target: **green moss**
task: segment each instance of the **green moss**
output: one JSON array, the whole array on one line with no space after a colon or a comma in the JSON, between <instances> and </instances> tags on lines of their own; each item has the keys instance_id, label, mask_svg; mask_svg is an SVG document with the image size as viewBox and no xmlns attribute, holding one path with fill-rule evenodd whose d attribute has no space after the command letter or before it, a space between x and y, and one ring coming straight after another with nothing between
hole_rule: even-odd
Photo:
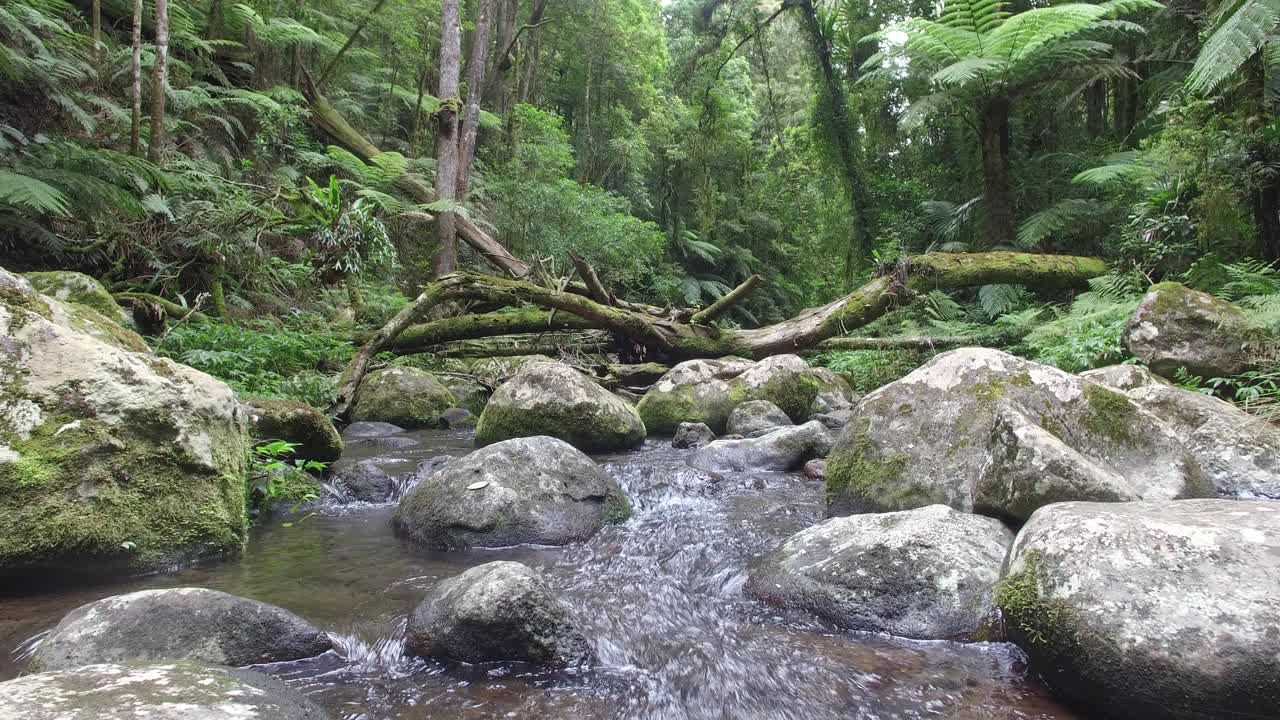
<instances>
[{"instance_id":1,"label":"green moss","mask_svg":"<svg viewBox=\"0 0 1280 720\"><path fill-rule=\"evenodd\" d=\"M632 516L632 507L629 500L625 494L621 492L611 492L606 498L604 504L603 520L607 524L620 524L625 522Z\"/></svg>"},{"instance_id":2,"label":"green moss","mask_svg":"<svg viewBox=\"0 0 1280 720\"><path fill-rule=\"evenodd\" d=\"M257 440L271 440L282 439L299 445L294 454L296 458L321 462L333 462L339 458L344 448L343 442L332 422L325 414L305 403L289 400L252 397L244 401L255 410L254 414L257 418L251 430Z\"/></svg>"},{"instance_id":3,"label":"green moss","mask_svg":"<svg viewBox=\"0 0 1280 720\"><path fill-rule=\"evenodd\" d=\"M742 403L753 400L765 400L775 403L793 422L801 423L809 418L813 403L820 389L820 382L808 373L783 373L758 387L749 387L736 380L730 382L730 408L735 408Z\"/></svg>"},{"instance_id":4,"label":"green moss","mask_svg":"<svg viewBox=\"0 0 1280 720\"><path fill-rule=\"evenodd\" d=\"M629 424L621 422L613 414L590 407L568 407L556 404L547 404L518 408L490 403L482 413L476 427L475 444L479 447L510 439L522 437L547 436L558 438L585 452L602 452L635 447L644 441L645 434L644 423Z\"/></svg>"},{"instance_id":5,"label":"green moss","mask_svg":"<svg viewBox=\"0 0 1280 720\"><path fill-rule=\"evenodd\" d=\"M1064 602L1042 597L1040 570L1042 556L1038 551L1032 550L1024 554L1022 570L1007 576L996 585L993 595L994 604L1001 610L1008 631L1027 649L1059 653L1076 647L1079 639L1074 629L1074 610Z\"/></svg>"},{"instance_id":6,"label":"green moss","mask_svg":"<svg viewBox=\"0 0 1280 720\"><path fill-rule=\"evenodd\" d=\"M836 448L828 460L825 477L827 509L845 512L880 512L910 509L946 501L940 491L923 487L911 482L906 476L908 461L906 455L895 455L885 459L875 447L866 431L862 430L850 435L849 439Z\"/></svg>"},{"instance_id":7,"label":"green moss","mask_svg":"<svg viewBox=\"0 0 1280 720\"><path fill-rule=\"evenodd\" d=\"M454 405L455 400L452 394L430 374L416 369L397 367L369 374L360 385L352 417L357 420L386 422L408 428L431 427L441 427L441 414Z\"/></svg>"},{"instance_id":8,"label":"green moss","mask_svg":"<svg viewBox=\"0 0 1280 720\"><path fill-rule=\"evenodd\" d=\"M140 335L119 325L107 316L88 306L64 302L70 321L71 328L125 350L141 353L150 353L151 349Z\"/></svg>"},{"instance_id":9,"label":"green moss","mask_svg":"<svg viewBox=\"0 0 1280 720\"><path fill-rule=\"evenodd\" d=\"M1136 404L1124 395L1094 383L1086 383L1084 393L1088 411L1083 420L1085 427L1093 433L1118 442L1131 444L1136 441L1133 433L1134 421L1138 411Z\"/></svg>"},{"instance_id":10,"label":"green moss","mask_svg":"<svg viewBox=\"0 0 1280 720\"><path fill-rule=\"evenodd\" d=\"M113 297L99 281L87 275L72 271L27 272L24 276L37 291L62 301L88 307L116 322L122 321L126 315Z\"/></svg>"},{"instance_id":11,"label":"green moss","mask_svg":"<svg viewBox=\"0 0 1280 720\"><path fill-rule=\"evenodd\" d=\"M636 408L648 432L655 435L674 435L680 424L685 422L704 423L716 433L724 433L729 411L728 406L723 403L701 403L696 399L694 387L689 386L678 386L670 392L659 393L652 390L643 397Z\"/></svg>"}]
</instances>

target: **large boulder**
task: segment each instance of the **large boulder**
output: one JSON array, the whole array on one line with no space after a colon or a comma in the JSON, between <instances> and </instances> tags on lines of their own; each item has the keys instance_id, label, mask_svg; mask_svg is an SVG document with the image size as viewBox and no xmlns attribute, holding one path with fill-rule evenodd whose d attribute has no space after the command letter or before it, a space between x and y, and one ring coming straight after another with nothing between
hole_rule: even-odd
<instances>
[{"instance_id":1,"label":"large boulder","mask_svg":"<svg viewBox=\"0 0 1280 720\"><path fill-rule=\"evenodd\" d=\"M1029 513L1037 503L1075 499L1073 486L1093 490L1111 485L1115 477L1122 478L1132 497L1162 499L1213 494L1177 436L1155 416L1123 394L1065 372L991 349L965 348L941 354L901 379L872 392L860 401L830 456L827 469L828 511L831 515L899 510L939 503L964 511L974 511L979 484L990 488L1039 482L1036 467L1053 461L1047 487L1002 489L1009 504L986 504L983 511L1015 517ZM1085 481L1078 476L1095 468L1103 471Z\"/></svg>"},{"instance_id":2,"label":"large boulder","mask_svg":"<svg viewBox=\"0 0 1280 720\"><path fill-rule=\"evenodd\" d=\"M832 518L797 533L752 573L748 591L765 602L807 610L847 628L924 639L970 639L983 629L991 608L992 593L1014 535L997 520L956 511L941 504L908 511Z\"/></svg>"},{"instance_id":3,"label":"large boulder","mask_svg":"<svg viewBox=\"0 0 1280 720\"><path fill-rule=\"evenodd\" d=\"M643 442L646 434L645 426L635 408L625 400L614 395L567 365L548 362L529 365L499 387L486 405L476 428L475 441L478 447L518 437L549 436L559 438L585 452L599 452L632 448Z\"/></svg>"},{"instance_id":4,"label":"large boulder","mask_svg":"<svg viewBox=\"0 0 1280 720\"><path fill-rule=\"evenodd\" d=\"M340 460L331 467L330 481L343 499L355 501L376 503L388 500L393 494L395 487L395 479L384 471L376 458L362 460L346 459Z\"/></svg>"},{"instance_id":5,"label":"large boulder","mask_svg":"<svg viewBox=\"0 0 1280 720\"><path fill-rule=\"evenodd\" d=\"M781 472L799 470L807 460L816 457L824 457L831 448L831 438L828 430L818 421L810 421L802 425L779 428L766 434L751 438L717 440L700 449L689 458L688 463L691 467L711 472L775 471Z\"/></svg>"},{"instance_id":6,"label":"large boulder","mask_svg":"<svg viewBox=\"0 0 1280 720\"><path fill-rule=\"evenodd\" d=\"M730 398L735 408L742 403L751 400L766 400L775 404L794 422L805 422L810 416L821 385L819 379L803 359L795 355L776 355L761 360L730 381Z\"/></svg>"},{"instance_id":7,"label":"large boulder","mask_svg":"<svg viewBox=\"0 0 1280 720\"><path fill-rule=\"evenodd\" d=\"M657 435L673 435L682 422L705 423L714 433L723 433L729 416L737 402L731 397L729 381L741 374L752 366L752 362L738 358L726 358L717 360L692 360L680 363L661 377L639 402L637 409L649 433Z\"/></svg>"},{"instance_id":8,"label":"large boulder","mask_svg":"<svg viewBox=\"0 0 1280 720\"><path fill-rule=\"evenodd\" d=\"M259 398L254 397L244 400L245 410L253 437L260 440L283 440L296 444L292 458L327 463L336 461L343 451L343 442L329 417L319 410L305 403L290 400Z\"/></svg>"},{"instance_id":9,"label":"large boulder","mask_svg":"<svg viewBox=\"0 0 1280 720\"><path fill-rule=\"evenodd\" d=\"M455 405L455 397L433 375L425 371L408 367L392 367L369 373L360 384L352 412L352 420L383 422L409 428L433 428L441 426L441 417L444 412Z\"/></svg>"},{"instance_id":10,"label":"large boulder","mask_svg":"<svg viewBox=\"0 0 1280 720\"><path fill-rule=\"evenodd\" d=\"M1280 504L1268 501L1187 500L1125 503L1060 503L1041 508L1023 527L1014 544L1006 576L994 593L1011 637L1026 649L1043 677L1057 692L1106 716L1121 718L1187 718L1274 717L1280 704Z\"/></svg>"},{"instance_id":11,"label":"large boulder","mask_svg":"<svg viewBox=\"0 0 1280 720\"><path fill-rule=\"evenodd\" d=\"M204 588L176 588L142 591L104 598L70 611L42 642L32 662L39 670L59 670L99 663L162 662L189 660L218 665L240 666L294 660L322 654L332 647L327 634L292 613L275 606Z\"/></svg>"},{"instance_id":12,"label":"large boulder","mask_svg":"<svg viewBox=\"0 0 1280 720\"><path fill-rule=\"evenodd\" d=\"M1280 499L1280 429L1264 419L1254 416L1227 402L1204 394L1185 390L1169 385L1149 385L1129 391L1129 396L1168 424L1185 444L1206 479L1220 496L1261 499Z\"/></svg>"},{"instance_id":13,"label":"large boulder","mask_svg":"<svg viewBox=\"0 0 1280 720\"><path fill-rule=\"evenodd\" d=\"M1079 373L1081 377L1112 389L1126 392L1135 389L1152 385L1170 385L1169 381L1155 374L1144 366L1133 364L1123 364L1104 367Z\"/></svg>"},{"instance_id":14,"label":"large boulder","mask_svg":"<svg viewBox=\"0 0 1280 720\"><path fill-rule=\"evenodd\" d=\"M589 538L606 522L624 521L629 514L629 503L617 484L590 458L564 441L546 436L506 440L475 451L424 477L401 502L393 521L400 532L416 542L441 548L497 547L528 543L562 545Z\"/></svg>"},{"instance_id":15,"label":"large boulder","mask_svg":"<svg viewBox=\"0 0 1280 720\"><path fill-rule=\"evenodd\" d=\"M749 437L771 431L780 427L793 425L792 421L788 415L772 402L765 400L751 400L738 405L731 413L726 428L728 434L735 434Z\"/></svg>"},{"instance_id":16,"label":"large boulder","mask_svg":"<svg viewBox=\"0 0 1280 720\"><path fill-rule=\"evenodd\" d=\"M415 609L408 621L405 648L410 655L473 663L515 661L553 667L576 667L594 661L594 653L589 643L573 623L568 610L533 569L516 562L498 561L477 566L438 584Z\"/></svg>"},{"instance_id":17,"label":"large boulder","mask_svg":"<svg viewBox=\"0 0 1280 720\"><path fill-rule=\"evenodd\" d=\"M1123 338L1126 348L1158 375L1172 379L1181 367L1192 375L1210 378L1234 375L1250 369L1249 352L1251 331L1243 311L1230 303L1174 282L1168 282L1154 285L1140 302L1135 313L1126 326Z\"/></svg>"},{"instance_id":18,"label":"large boulder","mask_svg":"<svg viewBox=\"0 0 1280 720\"><path fill-rule=\"evenodd\" d=\"M678 449L697 449L705 446L717 439L715 434L705 423L692 423L686 422L680 424L672 440L672 447Z\"/></svg>"},{"instance_id":19,"label":"large boulder","mask_svg":"<svg viewBox=\"0 0 1280 720\"><path fill-rule=\"evenodd\" d=\"M26 281L0 269L0 469L0 574L60 572L107 574L153 571L204 557L239 552L246 534L245 479L249 443L243 413L232 389L208 375L148 353L130 351L81 331L58 308L63 304L35 293Z\"/></svg>"},{"instance_id":20,"label":"large boulder","mask_svg":"<svg viewBox=\"0 0 1280 720\"><path fill-rule=\"evenodd\" d=\"M37 292L63 302L88 307L124 328L134 330L131 314L125 311L101 282L85 274L73 271L26 272L23 276Z\"/></svg>"},{"instance_id":21,"label":"large boulder","mask_svg":"<svg viewBox=\"0 0 1280 720\"><path fill-rule=\"evenodd\" d=\"M842 376L829 368L821 367L811 368L809 373L818 382L818 390L812 408L813 413L818 414L830 413L850 408L858 398L850 383Z\"/></svg>"},{"instance_id":22,"label":"large boulder","mask_svg":"<svg viewBox=\"0 0 1280 720\"><path fill-rule=\"evenodd\" d=\"M28 675L0 684L0 716L9 720L225 720L326 720L327 714L299 691L268 675L248 670L208 667L193 663L153 664L98 664Z\"/></svg>"}]
</instances>

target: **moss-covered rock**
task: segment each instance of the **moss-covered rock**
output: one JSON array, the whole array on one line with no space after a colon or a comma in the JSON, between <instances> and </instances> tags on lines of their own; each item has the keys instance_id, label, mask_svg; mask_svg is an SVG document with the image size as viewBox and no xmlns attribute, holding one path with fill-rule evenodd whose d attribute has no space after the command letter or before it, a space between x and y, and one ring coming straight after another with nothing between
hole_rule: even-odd
<instances>
[{"instance_id":1,"label":"moss-covered rock","mask_svg":"<svg viewBox=\"0 0 1280 720\"><path fill-rule=\"evenodd\" d=\"M284 440L298 445L292 457L305 460L329 463L337 460L343 451L343 442L332 422L324 413L305 403L289 400L251 397L244 401L245 408L252 436L258 440Z\"/></svg>"},{"instance_id":2,"label":"moss-covered rock","mask_svg":"<svg viewBox=\"0 0 1280 720\"><path fill-rule=\"evenodd\" d=\"M777 355L761 360L730 381L730 401L735 408L742 403L753 400L763 400L771 402L779 408L795 423L802 423L809 418L821 386L820 381L803 359L795 355Z\"/></svg>"},{"instance_id":3,"label":"moss-covered rock","mask_svg":"<svg viewBox=\"0 0 1280 720\"><path fill-rule=\"evenodd\" d=\"M1157 374L1172 379L1181 367L1193 375L1211 378L1238 374L1251 368L1250 349L1258 333L1251 328L1243 311L1230 303L1174 282L1165 282L1153 286L1140 302L1124 333L1124 342L1127 349Z\"/></svg>"},{"instance_id":4,"label":"moss-covered rock","mask_svg":"<svg viewBox=\"0 0 1280 720\"><path fill-rule=\"evenodd\" d=\"M109 291L97 280L87 275L72 271L29 272L23 275L37 292L64 302L89 307L121 326L132 329L132 316L119 305Z\"/></svg>"},{"instance_id":5,"label":"moss-covered rock","mask_svg":"<svg viewBox=\"0 0 1280 720\"><path fill-rule=\"evenodd\" d=\"M408 367L392 367L370 373L364 378L358 390L352 416L353 421L386 422L406 428L440 427L442 414L456 403L453 394L431 374L425 371Z\"/></svg>"},{"instance_id":6,"label":"moss-covered rock","mask_svg":"<svg viewBox=\"0 0 1280 720\"><path fill-rule=\"evenodd\" d=\"M680 363L661 377L639 402L637 409L649 433L657 435L674 435L682 422L703 423L715 433L723 433L729 416L736 404L731 397L729 381L749 369L753 363L737 358L714 360L693 360Z\"/></svg>"},{"instance_id":7,"label":"moss-covered rock","mask_svg":"<svg viewBox=\"0 0 1280 720\"><path fill-rule=\"evenodd\" d=\"M627 401L614 395L568 366L560 363L540 363L527 366L505 383L493 394L480 417L474 438L478 447L517 437L548 436L558 438L585 452L600 452L632 448L642 443L646 435L645 426L635 408Z\"/></svg>"},{"instance_id":8,"label":"moss-covered rock","mask_svg":"<svg viewBox=\"0 0 1280 720\"><path fill-rule=\"evenodd\" d=\"M441 379L442 384L452 393L455 399L455 406L466 410L472 414L478 416L482 413L488 402L491 393L489 389L475 379L465 377L447 376Z\"/></svg>"},{"instance_id":9,"label":"moss-covered rock","mask_svg":"<svg viewBox=\"0 0 1280 720\"><path fill-rule=\"evenodd\" d=\"M239 552L246 533L245 478L249 441L239 404L229 387L205 374L151 354L128 351L77 329L65 314L56 311L59 301L43 298L17 277L0 270L0 517L0 575L47 572L109 574L154 571L205 557Z\"/></svg>"}]
</instances>

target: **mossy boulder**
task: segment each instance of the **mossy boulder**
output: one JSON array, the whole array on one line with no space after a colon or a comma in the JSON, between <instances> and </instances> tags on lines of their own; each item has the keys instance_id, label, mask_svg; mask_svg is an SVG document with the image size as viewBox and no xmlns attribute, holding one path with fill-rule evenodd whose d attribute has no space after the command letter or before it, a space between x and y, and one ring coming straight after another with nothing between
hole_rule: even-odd
<instances>
[{"instance_id":1,"label":"mossy boulder","mask_svg":"<svg viewBox=\"0 0 1280 720\"><path fill-rule=\"evenodd\" d=\"M453 395L455 399L454 406L467 410L472 414L478 416L483 412L491 394L489 388L472 378L452 376L443 376L440 381Z\"/></svg>"},{"instance_id":2,"label":"mossy boulder","mask_svg":"<svg viewBox=\"0 0 1280 720\"><path fill-rule=\"evenodd\" d=\"M343 451L343 441L329 417L319 410L305 403L289 400L250 397L244 401L246 415L249 421L252 436L258 440L284 440L298 445L292 457L312 461L328 463L336 461Z\"/></svg>"},{"instance_id":3,"label":"mossy boulder","mask_svg":"<svg viewBox=\"0 0 1280 720\"><path fill-rule=\"evenodd\" d=\"M756 363L729 382L731 403L735 408L742 403L753 400L763 400L771 402L784 412L794 423L802 423L809 419L822 382L803 359L795 355L776 355L764 359Z\"/></svg>"},{"instance_id":4,"label":"mossy boulder","mask_svg":"<svg viewBox=\"0 0 1280 720\"><path fill-rule=\"evenodd\" d=\"M411 540L437 548L498 547L527 543L562 545L587 539L605 523L625 520L630 514L630 504L618 485L591 458L564 441L549 437L533 437L508 440L487 446L423 476L401 502L393 520L397 530Z\"/></svg>"},{"instance_id":5,"label":"mossy boulder","mask_svg":"<svg viewBox=\"0 0 1280 720\"><path fill-rule=\"evenodd\" d=\"M902 510L939 503L964 511L977 511L1014 519L1024 517L1043 503L1074 499L1168 499L1212 494L1179 438L1155 416L1123 394L1059 370L986 348L966 348L938 355L916 371L867 395L858 404L829 457L826 477L829 515ZM1127 492L1122 496L1102 494L1117 481Z\"/></svg>"},{"instance_id":6,"label":"mossy boulder","mask_svg":"<svg viewBox=\"0 0 1280 720\"><path fill-rule=\"evenodd\" d=\"M750 400L739 405L731 412L726 428L728 434L734 434L749 437L771 431L780 427L789 426L794 424L788 415L772 402L765 400Z\"/></svg>"},{"instance_id":7,"label":"mossy boulder","mask_svg":"<svg viewBox=\"0 0 1280 720\"><path fill-rule=\"evenodd\" d=\"M1144 366L1135 364L1123 364L1104 367L1079 373L1081 377L1112 389L1124 392L1138 388L1154 385L1170 386L1169 381L1155 374Z\"/></svg>"},{"instance_id":8,"label":"mossy boulder","mask_svg":"<svg viewBox=\"0 0 1280 720\"><path fill-rule=\"evenodd\" d=\"M660 378L638 403L637 409L649 433L657 435L674 435L682 422L704 423L716 434L724 432L728 418L736 403L732 397L729 381L741 374L752 366L752 362L738 358L726 358L717 360L691 360L678 364Z\"/></svg>"},{"instance_id":9,"label":"mossy boulder","mask_svg":"<svg viewBox=\"0 0 1280 720\"><path fill-rule=\"evenodd\" d=\"M314 702L276 678L254 671L183 662L168 664L96 664L64 670L27 675L0 684L0 716L10 720L205 720L326 720L329 716Z\"/></svg>"},{"instance_id":10,"label":"mossy boulder","mask_svg":"<svg viewBox=\"0 0 1280 720\"><path fill-rule=\"evenodd\" d=\"M125 328L134 329L132 316L119 305L109 291L97 280L87 275L72 271L29 272L23 275L37 292L64 302L88 307Z\"/></svg>"},{"instance_id":11,"label":"mossy boulder","mask_svg":"<svg viewBox=\"0 0 1280 720\"><path fill-rule=\"evenodd\" d=\"M442 426L442 414L457 403L452 393L431 373L411 367L391 367L369 373L360 384L352 412L352 421L383 422L407 428L433 428Z\"/></svg>"},{"instance_id":12,"label":"mossy boulder","mask_svg":"<svg viewBox=\"0 0 1280 720\"><path fill-rule=\"evenodd\" d=\"M1230 303L1174 282L1155 284L1143 298L1126 327L1123 338L1126 348L1158 375L1172 379L1183 368L1192 375L1209 378L1231 376L1251 369L1251 349L1257 342L1257 331L1251 328L1243 311Z\"/></svg>"},{"instance_id":13,"label":"mossy boulder","mask_svg":"<svg viewBox=\"0 0 1280 720\"><path fill-rule=\"evenodd\" d=\"M238 553L246 535L245 480L249 443L244 415L232 390L222 382L188 367L145 353L129 351L79 330L55 309L59 302L36 294L27 282L0 269L0 516L0 575L60 572L110 575L154 571L206 557Z\"/></svg>"},{"instance_id":14,"label":"mossy boulder","mask_svg":"<svg viewBox=\"0 0 1280 720\"><path fill-rule=\"evenodd\" d=\"M923 639L972 639L983 628L991 608L992 594L1013 536L999 521L956 511L941 504L908 511L832 518L804 530L788 539L780 549L753 571L748 587L750 594L771 604L808 610L845 628Z\"/></svg>"},{"instance_id":15,"label":"mossy boulder","mask_svg":"<svg viewBox=\"0 0 1280 720\"><path fill-rule=\"evenodd\" d=\"M643 442L646 434L645 426L635 408L627 401L614 395L567 365L547 362L528 365L499 387L485 407L476 427L475 444L480 447L512 438L542 436L556 437L586 452L600 452L633 448Z\"/></svg>"},{"instance_id":16,"label":"mossy boulder","mask_svg":"<svg viewBox=\"0 0 1280 720\"><path fill-rule=\"evenodd\" d=\"M822 414L835 412L850 409L859 397L847 379L829 368L819 367L809 369L809 374L816 380L818 387L812 410L816 414Z\"/></svg>"},{"instance_id":17,"label":"mossy boulder","mask_svg":"<svg viewBox=\"0 0 1280 720\"><path fill-rule=\"evenodd\" d=\"M1019 532L995 598L1010 636L1030 655L1032 666L1057 694L1106 718L1183 718L1272 717L1280 703L1280 504L1271 501L1183 500L1123 503L1058 503L1039 509Z\"/></svg>"}]
</instances>

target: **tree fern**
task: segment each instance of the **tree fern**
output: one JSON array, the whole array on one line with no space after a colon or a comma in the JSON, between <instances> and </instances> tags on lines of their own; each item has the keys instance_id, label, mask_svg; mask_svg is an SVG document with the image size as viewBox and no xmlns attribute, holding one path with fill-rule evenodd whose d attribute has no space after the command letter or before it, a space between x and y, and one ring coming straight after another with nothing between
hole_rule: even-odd
<instances>
[{"instance_id":1,"label":"tree fern","mask_svg":"<svg viewBox=\"0 0 1280 720\"><path fill-rule=\"evenodd\" d=\"M1275 0L1244 0L1224 4L1221 10L1234 9L1220 14L1221 19L1205 42L1188 79L1188 85L1194 92L1207 93L1214 91L1229 78L1233 77L1241 66L1272 41L1271 37L1280 21L1280 3Z\"/></svg>"},{"instance_id":2,"label":"tree fern","mask_svg":"<svg viewBox=\"0 0 1280 720\"><path fill-rule=\"evenodd\" d=\"M67 196L57 188L35 177L0 169L0 203L9 207L26 213L47 214L65 217L70 215L71 203Z\"/></svg>"}]
</instances>

